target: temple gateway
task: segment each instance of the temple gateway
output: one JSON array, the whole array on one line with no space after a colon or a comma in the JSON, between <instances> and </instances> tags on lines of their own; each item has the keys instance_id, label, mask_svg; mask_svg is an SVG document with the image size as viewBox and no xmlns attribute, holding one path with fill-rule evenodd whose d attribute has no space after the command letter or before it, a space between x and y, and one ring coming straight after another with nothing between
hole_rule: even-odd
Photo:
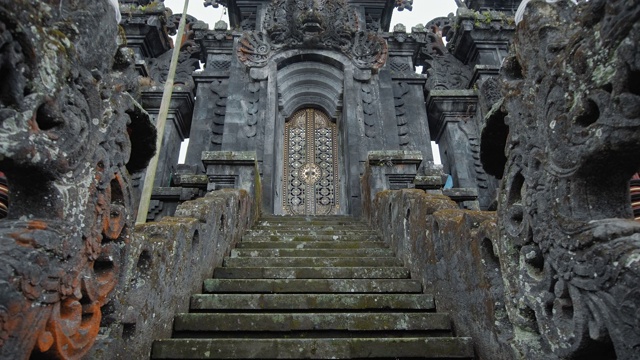
<instances>
[{"instance_id":1,"label":"temple gateway","mask_svg":"<svg viewBox=\"0 0 640 360\"><path fill-rule=\"evenodd\" d=\"M412 11L413 0L205 0L202 12L224 6L230 18L212 25L168 7L160 0L0 0L0 359L367 359L640 359L640 87L640 3L626 0L456 0L457 13L433 19L426 13L423 24L390 25L394 11ZM442 164L435 164L431 142L437 143ZM189 139L183 164L178 159L183 140Z\"/></svg>"}]
</instances>

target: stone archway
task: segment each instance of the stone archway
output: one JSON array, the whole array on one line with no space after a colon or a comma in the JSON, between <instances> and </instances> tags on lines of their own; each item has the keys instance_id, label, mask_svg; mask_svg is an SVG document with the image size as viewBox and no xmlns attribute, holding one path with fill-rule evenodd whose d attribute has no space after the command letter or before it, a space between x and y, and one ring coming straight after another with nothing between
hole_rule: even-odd
<instances>
[{"instance_id":1,"label":"stone archway","mask_svg":"<svg viewBox=\"0 0 640 360\"><path fill-rule=\"evenodd\" d=\"M340 213L339 196L340 183L338 167L338 150L337 127L324 112L314 108L306 108L296 112L285 124L283 153L283 189L282 206L284 215L333 215Z\"/></svg>"}]
</instances>

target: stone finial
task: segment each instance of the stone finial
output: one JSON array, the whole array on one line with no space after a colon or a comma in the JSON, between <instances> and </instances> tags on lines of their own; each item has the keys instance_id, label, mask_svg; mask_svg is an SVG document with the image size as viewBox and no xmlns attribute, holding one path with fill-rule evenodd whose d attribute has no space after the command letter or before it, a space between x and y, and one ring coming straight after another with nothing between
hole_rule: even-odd
<instances>
[{"instance_id":1,"label":"stone finial","mask_svg":"<svg viewBox=\"0 0 640 360\"><path fill-rule=\"evenodd\" d=\"M219 21L215 23L214 30L224 31L228 29L228 25L225 21L221 20L219 20Z\"/></svg>"},{"instance_id":2,"label":"stone finial","mask_svg":"<svg viewBox=\"0 0 640 360\"><path fill-rule=\"evenodd\" d=\"M399 23L395 25L393 30L395 34L396 33L406 33L406 26L403 24Z\"/></svg>"}]
</instances>

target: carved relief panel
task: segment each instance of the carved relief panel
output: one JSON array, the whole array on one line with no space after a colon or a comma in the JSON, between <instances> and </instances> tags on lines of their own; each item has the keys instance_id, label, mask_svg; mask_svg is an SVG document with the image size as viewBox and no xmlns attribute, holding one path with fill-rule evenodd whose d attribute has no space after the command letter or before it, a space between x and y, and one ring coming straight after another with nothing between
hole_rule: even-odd
<instances>
[{"instance_id":1,"label":"carved relief panel","mask_svg":"<svg viewBox=\"0 0 640 360\"><path fill-rule=\"evenodd\" d=\"M284 215L330 215L337 214L339 210L339 191L337 141L337 128L335 123L331 122L327 115L316 109L309 108L297 111L285 125L284 144L283 209Z\"/></svg>"}]
</instances>

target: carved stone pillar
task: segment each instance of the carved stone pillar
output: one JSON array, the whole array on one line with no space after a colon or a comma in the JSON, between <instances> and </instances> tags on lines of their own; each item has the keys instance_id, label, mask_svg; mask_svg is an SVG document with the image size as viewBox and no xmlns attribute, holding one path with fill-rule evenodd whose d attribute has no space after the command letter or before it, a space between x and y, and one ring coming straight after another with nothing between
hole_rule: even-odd
<instances>
[{"instance_id":1,"label":"carved stone pillar","mask_svg":"<svg viewBox=\"0 0 640 360\"><path fill-rule=\"evenodd\" d=\"M148 70L146 59L151 58L155 58L171 49L171 41L166 31L167 20L165 12L166 10L163 2L154 2L150 4L140 1L120 0L120 10L122 17L120 24L124 30L127 41L127 47L133 49L135 56L135 65L136 69L141 76L149 76L149 68Z\"/></svg>"},{"instance_id":2,"label":"carved stone pillar","mask_svg":"<svg viewBox=\"0 0 640 360\"><path fill-rule=\"evenodd\" d=\"M489 180L488 175L484 172L480 160L478 131L474 120L477 108L477 96L475 90L432 90L427 99L427 110L429 114L430 127L440 148L441 157L445 172L452 176L455 188L470 188L477 189L480 194L490 187L486 184ZM481 208L488 208L493 199L490 195L485 198L482 197Z\"/></svg>"},{"instance_id":3,"label":"carved stone pillar","mask_svg":"<svg viewBox=\"0 0 640 360\"><path fill-rule=\"evenodd\" d=\"M157 169L154 183L154 187L169 186L172 172L176 169L178 162L179 151L181 143L189 132L193 110L194 97L192 92L180 86L175 86L170 105L168 117L169 122L165 129L165 131ZM153 87L146 91L142 91L142 105L156 121L162 98L162 87Z\"/></svg>"},{"instance_id":4,"label":"carved stone pillar","mask_svg":"<svg viewBox=\"0 0 640 360\"><path fill-rule=\"evenodd\" d=\"M227 24L220 20L215 26L215 30L209 30L196 33L196 38L199 43L203 53L206 53L205 71L192 75L197 86L193 120L189 137L189 146L187 151L185 163L197 167L196 174L204 173L204 168L201 162L202 151L221 151L224 125L226 116L230 69L233 57L233 34L227 30Z\"/></svg>"},{"instance_id":5,"label":"carved stone pillar","mask_svg":"<svg viewBox=\"0 0 640 360\"><path fill-rule=\"evenodd\" d=\"M364 178L368 180L368 190L370 197L371 202L377 193L384 190L394 190L406 188L414 188L414 181L419 167L423 159L420 151L412 151L392 150L390 151L370 151L368 154L368 163L365 172Z\"/></svg>"},{"instance_id":6,"label":"carved stone pillar","mask_svg":"<svg viewBox=\"0 0 640 360\"><path fill-rule=\"evenodd\" d=\"M210 151L202 153L202 161L206 169L206 173L208 177L208 183L207 190L210 191L228 188L237 189L243 189L253 195L255 194L255 187L257 174L257 157L254 151L241 152L235 151Z\"/></svg>"}]
</instances>

